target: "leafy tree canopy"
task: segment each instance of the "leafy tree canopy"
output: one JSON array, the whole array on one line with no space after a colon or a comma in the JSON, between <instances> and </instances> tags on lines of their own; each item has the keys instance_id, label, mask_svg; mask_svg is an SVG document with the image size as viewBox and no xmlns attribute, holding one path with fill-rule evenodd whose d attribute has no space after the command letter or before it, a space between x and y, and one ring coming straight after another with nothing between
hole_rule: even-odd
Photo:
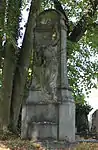
<instances>
[{"instance_id":1,"label":"leafy tree canopy","mask_svg":"<svg viewBox=\"0 0 98 150\"><path fill-rule=\"evenodd\" d=\"M67 58L68 66L68 74L70 86L72 87L74 96L76 101L78 100L77 96L80 96L80 100L84 100L83 90L84 91L85 89L87 96L92 88L97 86L96 85L94 81L98 76L98 59L97 61L98 53L98 41L97 43L98 35L98 22L97 17L98 13L97 8L98 10L98 1L96 0L89 0L91 1L85 0L60 0L60 2L68 18L70 31L68 35L67 42L67 54L68 60ZM15 8L14 9L15 3L13 6L13 0L9 0L10 5L10 9L6 11L6 0L3 4L1 0L0 11L0 31L1 39L5 32L7 35L8 41L13 43L14 46L17 45L14 37L13 30L14 29L17 21L17 16L19 16L19 12L21 15L21 10L25 8L30 3L26 0L18 0ZM52 0L41 0L41 4L40 11L50 8L54 8L54 5ZM9 16L8 15L9 10L12 11L12 13L17 13L16 19L11 16L14 22L9 21L9 24L6 25L6 20ZM18 28L19 32L19 36L21 36L21 30L24 28ZM20 20L19 20L21 23L21 16L20 14ZM20 8L19 6L19 2L21 6ZM5 24L3 24L3 23L5 19Z\"/></svg>"}]
</instances>

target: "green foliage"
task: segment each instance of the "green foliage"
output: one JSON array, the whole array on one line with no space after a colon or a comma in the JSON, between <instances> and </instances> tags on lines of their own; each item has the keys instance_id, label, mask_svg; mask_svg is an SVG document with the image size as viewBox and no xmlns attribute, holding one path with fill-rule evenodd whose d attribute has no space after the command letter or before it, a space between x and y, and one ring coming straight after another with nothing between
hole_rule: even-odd
<instances>
[{"instance_id":1,"label":"green foliage","mask_svg":"<svg viewBox=\"0 0 98 150\"><path fill-rule=\"evenodd\" d=\"M87 30L80 40L76 43L74 43L70 41L67 42L67 54L68 60L67 58L68 66L68 75L70 86L72 87L73 91L73 95L75 99L76 103L79 99L83 103L85 98L83 94L84 92L88 95L91 89L91 88L96 87L96 85L94 81L98 75L98 62L97 58L98 54L98 41L97 43L98 35L98 25L94 24L97 18L97 12L98 14L97 10L93 18L88 17L87 22L88 20ZM9 4L6 8L6 1L0 8L0 38L1 36L1 39L5 32L6 33L6 37L8 42L13 44L16 49L17 45L17 36L16 32L20 32L20 29L18 25L17 27L17 21L20 22L22 17L18 18L21 14L21 9L25 9L28 4L28 0L18 0L12 1L14 0L9 0L8 3ZM71 32L78 21L83 15L87 13L87 11L90 11L92 7L92 4L87 0L71 1L73 0L60 0L61 3L69 19L70 31ZM41 11L45 9L52 8L53 8L53 2L50 0L41 0ZM27 80L31 80L28 72L28 76ZM95 57L96 55L96 59L94 59Z\"/></svg>"},{"instance_id":2,"label":"green foliage","mask_svg":"<svg viewBox=\"0 0 98 150\"><path fill-rule=\"evenodd\" d=\"M80 19L84 14L86 15L87 25L86 27L87 29L85 33L80 40L76 43L70 42L72 41L67 41L67 54L68 60L67 58L68 66L68 75L70 86L72 87L73 91L73 95L75 99L76 102L78 98L78 96L82 97L80 99L81 103L83 101L84 103L85 96L84 98L83 94L85 91L86 95L89 95L91 88L96 88L95 80L98 76L98 58L97 60L98 54L98 41L97 43L98 35L98 26L95 22L97 18L97 10L95 13L93 17L90 17L93 12L94 12L93 7L90 1L86 0L73 1L71 0L60 0L61 3L68 17L69 21L70 28L70 32L72 31L74 27ZM53 3L50 3L50 0L43 1L42 5L44 2L43 9L44 9L53 7ZM85 14L87 14L88 12L89 16Z\"/></svg>"},{"instance_id":3,"label":"green foliage","mask_svg":"<svg viewBox=\"0 0 98 150\"><path fill-rule=\"evenodd\" d=\"M73 92L75 99L77 99L77 95L82 95L82 94L84 90L87 95L90 93L91 88L95 88L97 87L94 80L95 80L98 74L97 69L98 71L98 60L95 59L95 52L97 56L97 50L95 50L88 45L84 40L85 39L81 39L78 43L73 43L69 41L68 42L67 50L68 58L68 74L70 86L72 87L73 91Z\"/></svg>"}]
</instances>

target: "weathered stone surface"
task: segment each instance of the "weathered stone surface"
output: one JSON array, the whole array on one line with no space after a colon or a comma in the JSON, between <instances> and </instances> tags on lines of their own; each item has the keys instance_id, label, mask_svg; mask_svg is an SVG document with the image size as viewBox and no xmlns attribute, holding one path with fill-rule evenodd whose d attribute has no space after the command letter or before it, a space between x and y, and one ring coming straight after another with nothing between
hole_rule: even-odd
<instances>
[{"instance_id":1,"label":"weathered stone surface","mask_svg":"<svg viewBox=\"0 0 98 150\"><path fill-rule=\"evenodd\" d=\"M32 106L28 105L27 108L27 115L30 121L32 118L32 123L33 121L37 122L40 121L38 122L49 121L56 123L57 121L57 107L56 106L52 104L47 104L49 105L45 104L47 105L30 105Z\"/></svg>"},{"instance_id":2,"label":"weathered stone surface","mask_svg":"<svg viewBox=\"0 0 98 150\"><path fill-rule=\"evenodd\" d=\"M55 139L57 139L57 125L53 124L46 124L42 125L38 125L39 131L38 129L39 133L39 138L46 139L50 138Z\"/></svg>"},{"instance_id":3,"label":"weathered stone surface","mask_svg":"<svg viewBox=\"0 0 98 150\"><path fill-rule=\"evenodd\" d=\"M65 25L63 20L62 19L60 20L61 26L61 65L60 66L61 70L60 75L61 73L61 87L68 87L68 83L67 72L67 60L66 53L67 55L66 50L66 44L65 40L67 35L66 36L67 32L67 29Z\"/></svg>"},{"instance_id":4,"label":"weathered stone surface","mask_svg":"<svg viewBox=\"0 0 98 150\"><path fill-rule=\"evenodd\" d=\"M61 140L66 139L71 142L72 141L76 140L75 139L75 104L70 102L66 102L62 104L61 103L59 110L59 139Z\"/></svg>"},{"instance_id":5,"label":"weathered stone surface","mask_svg":"<svg viewBox=\"0 0 98 150\"><path fill-rule=\"evenodd\" d=\"M70 90L66 89L61 89L61 95L63 103L65 101L70 101L74 102L72 95L72 92Z\"/></svg>"},{"instance_id":6,"label":"weathered stone surface","mask_svg":"<svg viewBox=\"0 0 98 150\"><path fill-rule=\"evenodd\" d=\"M42 102L43 98L43 96L41 90L37 91L34 91L30 90L29 93L29 95L26 101L26 103L31 102L39 103Z\"/></svg>"},{"instance_id":7,"label":"weathered stone surface","mask_svg":"<svg viewBox=\"0 0 98 150\"><path fill-rule=\"evenodd\" d=\"M29 95L26 101L26 105L23 109L22 126L22 133L23 137L36 138L40 138L41 139L46 138L51 138L61 140L65 140L74 141L75 137L75 106L70 88L69 89L67 74L67 66L66 47L66 43L67 29L64 20L64 16L62 15L58 12L54 10L47 10L49 11L45 11L38 16L34 33L34 59L33 78L31 87L29 93Z\"/></svg>"}]
</instances>

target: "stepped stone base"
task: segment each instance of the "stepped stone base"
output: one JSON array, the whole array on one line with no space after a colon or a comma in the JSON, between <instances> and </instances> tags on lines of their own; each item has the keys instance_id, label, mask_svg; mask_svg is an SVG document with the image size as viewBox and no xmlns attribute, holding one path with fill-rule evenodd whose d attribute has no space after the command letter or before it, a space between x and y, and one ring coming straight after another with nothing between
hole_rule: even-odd
<instances>
[{"instance_id":1,"label":"stepped stone base","mask_svg":"<svg viewBox=\"0 0 98 150\"><path fill-rule=\"evenodd\" d=\"M54 141L53 139L49 139L47 140L40 140L35 142L37 142L43 146L45 148L51 150L58 150L56 149L60 150L62 149L65 150L69 150L67 149L74 150L76 146L78 143L79 142L72 142L70 143L66 141Z\"/></svg>"},{"instance_id":2,"label":"stepped stone base","mask_svg":"<svg viewBox=\"0 0 98 150\"><path fill-rule=\"evenodd\" d=\"M48 139L48 138L56 140L66 140L70 142L75 141L75 105L73 101L64 101L63 103L59 103L59 104L56 109L56 107L55 104L49 104L25 105L22 110L22 128L21 136L24 140L24 138L28 139Z\"/></svg>"}]
</instances>

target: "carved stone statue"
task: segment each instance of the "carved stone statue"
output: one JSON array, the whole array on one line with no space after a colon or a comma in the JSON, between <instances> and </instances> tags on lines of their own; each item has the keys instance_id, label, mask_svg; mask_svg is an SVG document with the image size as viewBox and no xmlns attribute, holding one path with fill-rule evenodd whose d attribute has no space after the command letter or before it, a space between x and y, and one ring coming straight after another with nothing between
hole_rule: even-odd
<instances>
[{"instance_id":1,"label":"carved stone statue","mask_svg":"<svg viewBox=\"0 0 98 150\"><path fill-rule=\"evenodd\" d=\"M52 22L51 18L47 18L46 21L44 17L43 18L36 28L35 31L35 37L34 46L35 44L34 50L35 48L34 55L34 76L36 77L36 81L37 80L42 92L43 92L44 100L45 101L50 101L48 100L52 101L50 102L57 101L57 97L56 94L58 85L58 78L59 60L59 55L57 47L59 45L60 41L60 35L57 28L57 25L56 25ZM47 25L47 30L44 24L46 22L50 22ZM42 29L39 33L39 28L41 28L42 26ZM49 31L50 29L50 33Z\"/></svg>"},{"instance_id":2,"label":"carved stone statue","mask_svg":"<svg viewBox=\"0 0 98 150\"><path fill-rule=\"evenodd\" d=\"M23 110L22 117L22 131L21 135L24 139L24 137L34 138L35 134L37 139L49 139L47 138L58 140L65 140L74 141L75 137L75 107L71 91L68 84L67 71L66 48L66 44L67 28L65 24L64 17L60 12L51 9L43 12L39 15L36 22L36 26L34 32L34 39L33 43L34 47L33 54L33 66L34 64L33 73L33 78L32 83L26 103L23 107L22 112Z\"/></svg>"}]
</instances>

